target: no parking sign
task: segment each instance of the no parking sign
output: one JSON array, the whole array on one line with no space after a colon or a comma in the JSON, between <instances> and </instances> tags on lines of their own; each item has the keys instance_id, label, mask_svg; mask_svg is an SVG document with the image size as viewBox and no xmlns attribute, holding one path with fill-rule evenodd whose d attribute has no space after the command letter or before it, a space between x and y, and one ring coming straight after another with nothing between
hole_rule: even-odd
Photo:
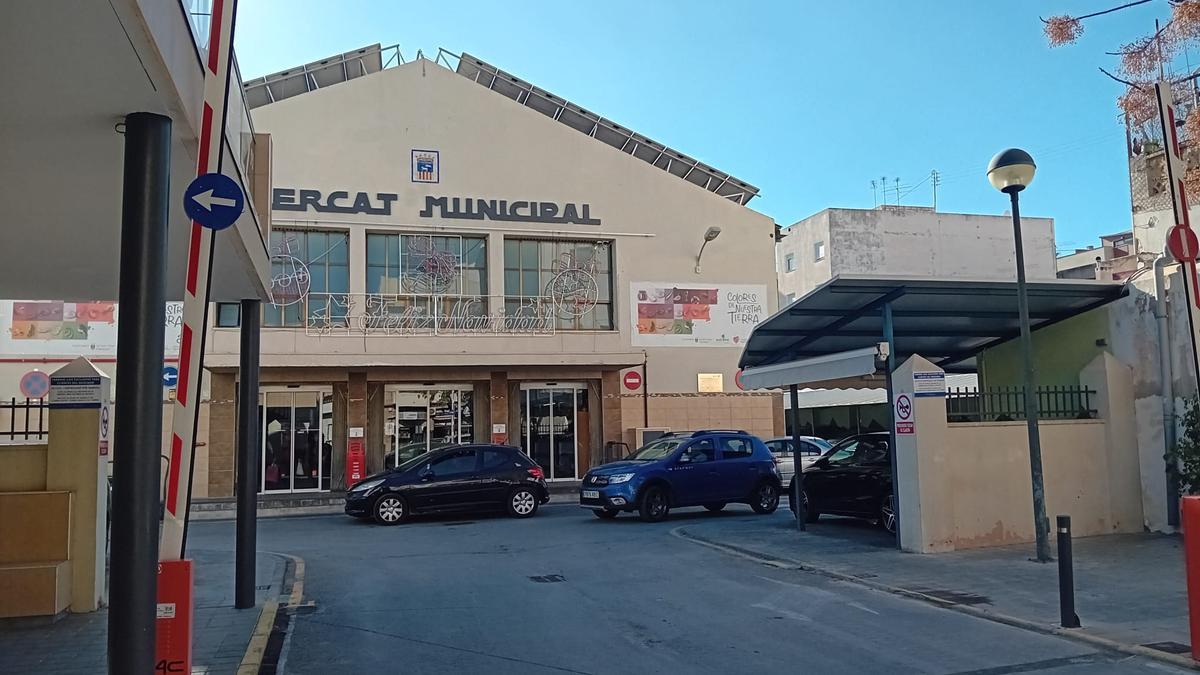
<instances>
[{"instance_id":1,"label":"no parking sign","mask_svg":"<svg viewBox=\"0 0 1200 675\"><path fill-rule=\"evenodd\" d=\"M902 393L896 396L894 406L894 416L896 428L896 434L901 435L910 435L915 433L915 414L911 395Z\"/></svg>"}]
</instances>

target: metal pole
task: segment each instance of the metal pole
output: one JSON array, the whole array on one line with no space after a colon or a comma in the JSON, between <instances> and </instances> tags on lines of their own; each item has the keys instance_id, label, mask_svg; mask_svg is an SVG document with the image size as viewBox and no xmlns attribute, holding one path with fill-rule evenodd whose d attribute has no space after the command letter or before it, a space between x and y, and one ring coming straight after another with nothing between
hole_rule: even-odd
<instances>
[{"instance_id":1,"label":"metal pole","mask_svg":"<svg viewBox=\"0 0 1200 675\"><path fill-rule=\"evenodd\" d=\"M260 324L260 301L253 299L241 301L240 320L240 359L238 396L237 495L235 577L235 608L242 609L255 607L256 537L256 515L258 486L259 446L257 409L259 384Z\"/></svg>"},{"instance_id":2,"label":"metal pole","mask_svg":"<svg viewBox=\"0 0 1200 675\"><path fill-rule=\"evenodd\" d=\"M162 372L164 351L165 289L168 230L171 118L151 113L133 113L125 117L120 259L119 319L117 341L114 447L110 574L110 606L108 620L108 672L116 674L153 672L156 648L155 639L159 519L159 479L162 436Z\"/></svg>"},{"instance_id":3,"label":"metal pole","mask_svg":"<svg viewBox=\"0 0 1200 675\"><path fill-rule=\"evenodd\" d=\"M797 526L800 531L806 531L807 513L807 506L802 498L804 479L799 440L800 432L800 416L798 392L798 386L794 384L789 386L790 400L790 414L792 425L792 431L790 435L793 451L794 470L793 489L790 498L794 507L797 521Z\"/></svg>"},{"instance_id":4,"label":"metal pole","mask_svg":"<svg viewBox=\"0 0 1200 675\"><path fill-rule=\"evenodd\" d=\"M642 366L642 388L643 392L642 396L643 410L643 428L649 427L648 398L648 377L647 372L648 354L644 351L644 358Z\"/></svg>"},{"instance_id":5,"label":"metal pole","mask_svg":"<svg viewBox=\"0 0 1200 675\"><path fill-rule=\"evenodd\" d=\"M1154 274L1156 299L1154 313L1157 325L1160 368L1164 448L1165 452L1170 452L1176 444L1175 396L1173 386L1172 347L1172 337L1169 329L1168 312L1169 305L1166 288L1164 267L1172 261L1169 253L1164 253L1155 260L1153 270ZM1179 527L1179 497L1176 482L1170 478L1170 472L1168 469L1165 481L1167 488L1167 521L1169 526Z\"/></svg>"},{"instance_id":6,"label":"metal pole","mask_svg":"<svg viewBox=\"0 0 1200 675\"><path fill-rule=\"evenodd\" d=\"M1065 628L1079 628L1081 624L1075 610L1073 572L1071 520L1069 515L1057 515L1057 526L1058 566L1061 626Z\"/></svg>"},{"instance_id":7,"label":"metal pole","mask_svg":"<svg viewBox=\"0 0 1200 675\"><path fill-rule=\"evenodd\" d=\"M1052 558L1049 540L1049 523L1046 511L1036 392L1036 377L1031 336L1018 194L1021 189L1018 185L1006 189L1011 199L1014 233L1020 337L1024 362L1024 405L1027 425L1036 537L1036 558L1038 562L1049 562Z\"/></svg>"},{"instance_id":8,"label":"metal pole","mask_svg":"<svg viewBox=\"0 0 1200 675\"><path fill-rule=\"evenodd\" d=\"M893 373L895 369L895 344L893 315L891 303L887 302L883 307L883 325L884 339L888 346L888 350L886 362L886 385L888 400L887 406L889 418L889 455L892 480L892 497L893 511L896 519L895 538L897 550L902 548L901 541L900 521L901 509L899 495L898 460L897 456L895 408L894 401Z\"/></svg>"}]
</instances>

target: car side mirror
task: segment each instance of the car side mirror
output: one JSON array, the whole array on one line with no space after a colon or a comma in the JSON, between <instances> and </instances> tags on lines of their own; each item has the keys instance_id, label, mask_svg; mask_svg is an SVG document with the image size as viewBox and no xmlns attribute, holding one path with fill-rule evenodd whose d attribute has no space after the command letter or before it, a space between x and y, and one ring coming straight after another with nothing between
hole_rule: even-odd
<instances>
[{"instance_id":1,"label":"car side mirror","mask_svg":"<svg viewBox=\"0 0 1200 675\"><path fill-rule=\"evenodd\" d=\"M419 473L419 477L423 480L431 480L434 476L434 472L430 466L425 466Z\"/></svg>"}]
</instances>

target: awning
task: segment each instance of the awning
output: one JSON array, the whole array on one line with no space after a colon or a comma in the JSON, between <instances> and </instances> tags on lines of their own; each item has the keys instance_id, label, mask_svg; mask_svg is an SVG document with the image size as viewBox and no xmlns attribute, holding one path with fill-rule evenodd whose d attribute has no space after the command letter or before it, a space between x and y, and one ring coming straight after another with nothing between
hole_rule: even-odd
<instances>
[{"instance_id":1,"label":"awning","mask_svg":"<svg viewBox=\"0 0 1200 675\"><path fill-rule=\"evenodd\" d=\"M750 386L778 386L822 381L809 378L829 372L840 378L862 373L867 368L865 353L874 352L884 339L883 308L890 304L893 319L894 353L897 364L916 353L950 371L974 372L976 354L1019 336L1016 282L867 276L838 276L807 294L756 326L747 341L739 365L743 370L742 380L760 376L771 384ZM1128 289L1121 283L1059 279L1027 283L1031 324L1034 331L1106 304L1126 295Z\"/></svg>"}]
</instances>

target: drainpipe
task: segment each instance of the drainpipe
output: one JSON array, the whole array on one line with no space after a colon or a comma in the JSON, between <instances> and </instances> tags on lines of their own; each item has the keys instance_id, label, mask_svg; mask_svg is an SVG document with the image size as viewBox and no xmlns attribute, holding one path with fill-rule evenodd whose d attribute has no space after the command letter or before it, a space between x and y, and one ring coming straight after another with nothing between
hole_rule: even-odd
<instances>
[{"instance_id":1,"label":"drainpipe","mask_svg":"<svg viewBox=\"0 0 1200 675\"><path fill-rule=\"evenodd\" d=\"M1166 451L1170 451L1176 442L1175 404L1173 386L1171 335L1169 331L1167 300L1164 267L1172 261L1170 254L1164 253L1154 261L1154 274L1156 301L1155 314L1158 332L1164 447ZM1167 507L1168 525L1172 527L1179 527L1179 512L1175 507L1178 497L1173 481L1167 479Z\"/></svg>"}]
</instances>

